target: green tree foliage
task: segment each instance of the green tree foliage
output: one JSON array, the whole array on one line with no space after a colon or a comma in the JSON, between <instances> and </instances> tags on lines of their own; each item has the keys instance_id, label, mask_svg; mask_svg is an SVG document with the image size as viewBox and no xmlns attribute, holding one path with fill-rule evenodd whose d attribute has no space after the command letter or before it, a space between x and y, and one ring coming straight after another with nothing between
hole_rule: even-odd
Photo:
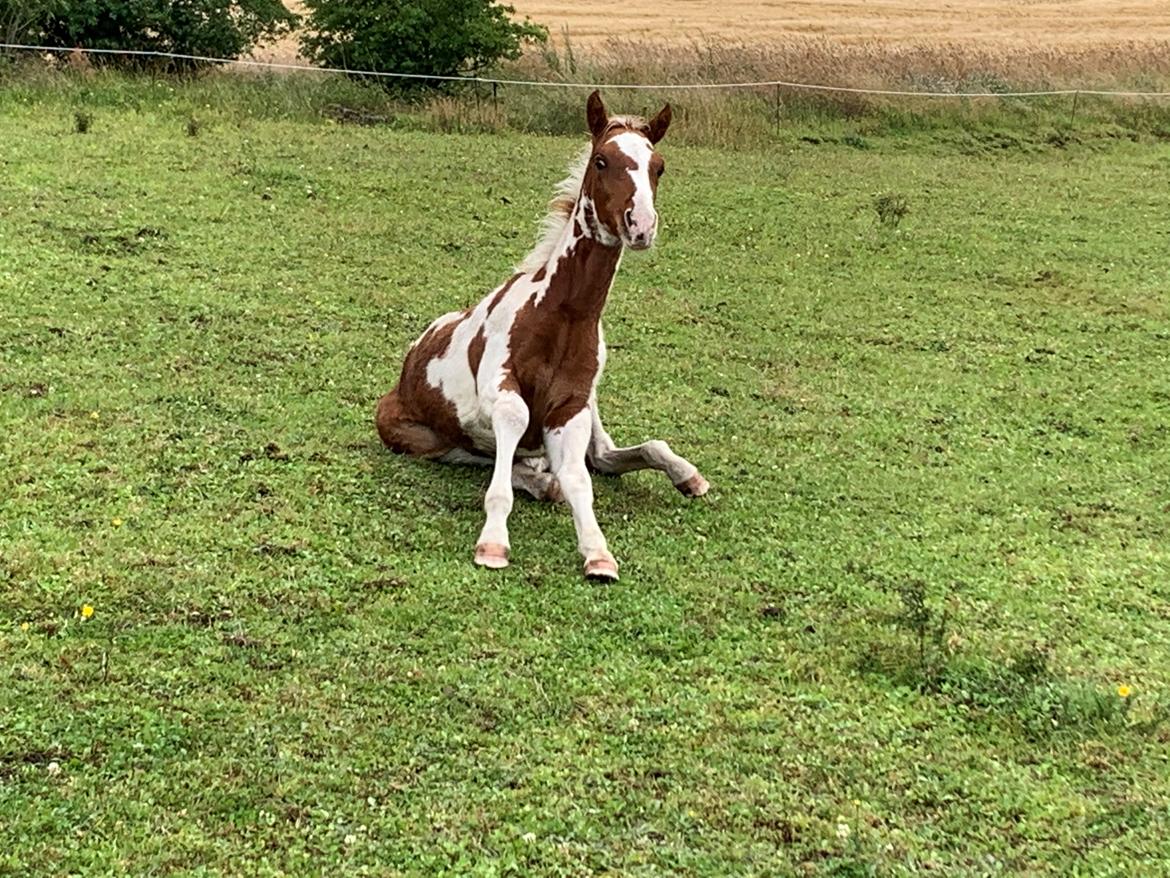
<instances>
[{"instance_id":1,"label":"green tree foliage","mask_svg":"<svg viewBox=\"0 0 1170 878\"><path fill-rule=\"evenodd\" d=\"M301 43L303 54L321 64L352 69L401 72L419 75L451 76L479 72L503 59L516 59L525 41L545 41L548 30L527 20L519 23L511 18L514 9L489 0L306 0L310 12L307 32ZM399 82L395 85L429 84Z\"/></svg>"},{"instance_id":2,"label":"green tree foliage","mask_svg":"<svg viewBox=\"0 0 1170 878\"><path fill-rule=\"evenodd\" d=\"M0 23L4 20L7 7L37 7L37 14L20 16L22 38L56 46L153 51L235 58L247 52L261 39L276 35L290 28L298 19L278 0L107 0L0 0ZM138 64L140 59L95 58L107 63Z\"/></svg>"},{"instance_id":3,"label":"green tree foliage","mask_svg":"<svg viewBox=\"0 0 1170 878\"><path fill-rule=\"evenodd\" d=\"M0 42L21 44L34 42L41 37L43 24L50 9L57 4L57 0L0 0Z\"/></svg>"}]
</instances>

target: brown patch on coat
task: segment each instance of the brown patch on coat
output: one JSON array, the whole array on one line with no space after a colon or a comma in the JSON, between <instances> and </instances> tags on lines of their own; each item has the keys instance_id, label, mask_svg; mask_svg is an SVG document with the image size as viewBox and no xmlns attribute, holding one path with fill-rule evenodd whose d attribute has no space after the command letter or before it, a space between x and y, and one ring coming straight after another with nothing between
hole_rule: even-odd
<instances>
[{"instance_id":1,"label":"brown patch on coat","mask_svg":"<svg viewBox=\"0 0 1170 878\"><path fill-rule=\"evenodd\" d=\"M445 354L450 346L455 329L471 313L468 309L459 317L437 328L431 327L407 353L398 385L380 399L376 413L377 428L384 444L395 452L430 458L441 456L456 447L474 451L474 444L461 427L454 405L427 381L427 366L432 360Z\"/></svg>"},{"instance_id":2,"label":"brown patch on coat","mask_svg":"<svg viewBox=\"0 0 1170 878\"><path fill-rule=\"evenodd\" d=\"M479 366L486 346L486 338L484 326L481 325L475 336L468 345L468 362L473 379L476 380L478 390L478 381L477 379Z\"/></svg>"},{"instance_id":3,"label":"brown patch on coat","mask_svg":"<svg viewBox=\"0 0 1170 878\"><path fill-rule=\"evenodd\" d=\"M548 282L546 292L537 305L535 298L524 305L516 315L509 336L509 357L504 366L505 378L502 386L519 393L530 409L529 425L519 445L528 451L543 446L543 430L559 428L588 405L599 363L600 320L621 252L620 247L608 247L585 237L559 259Z\"/></svg>"},{"instance_id":4,"label":"brown patch on coat","mask_svg":"<svg viewBox=\"0 0 1170 878\"><path fill-rule=\"evenodd\" d=\"M488 306L487 313L490 314L500 302L518 279L522 276L522 273L517 273L502 285L493 297Z\"/></svg>"}]
</instances>

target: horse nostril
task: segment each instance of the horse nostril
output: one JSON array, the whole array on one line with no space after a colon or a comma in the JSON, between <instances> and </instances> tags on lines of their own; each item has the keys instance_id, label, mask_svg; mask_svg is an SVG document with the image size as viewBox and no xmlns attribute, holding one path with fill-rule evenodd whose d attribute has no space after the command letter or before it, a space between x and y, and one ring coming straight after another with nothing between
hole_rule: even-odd
<instances>
[{"instance_id":1,"label":"horse nostril","mask_svg":"<svg viewBox=\"0 0 1170 878\"><path fill-rule=\"evenodd\" d=\"M634 228L633 212L631 208L626 210L624 217L627 228L632 231Z\"/></svg>"}]
</instances>

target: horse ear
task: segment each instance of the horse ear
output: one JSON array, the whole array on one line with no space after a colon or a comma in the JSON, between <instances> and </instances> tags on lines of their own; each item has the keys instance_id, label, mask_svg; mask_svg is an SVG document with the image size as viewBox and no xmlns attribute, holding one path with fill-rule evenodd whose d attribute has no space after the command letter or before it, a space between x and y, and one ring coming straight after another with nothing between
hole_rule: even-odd
<instances>
[{"instance_id":1,"label":"horse ear","mask_svg":"<svg viewBox=\"0 0 1170 878\"><path fill-rule=\"evenodd\" d=\"M609 121L609 115L598 91L595 90L589 97L587 103L587 120L590 131L594 138L598 138L604 133Z\"/></svg>"},{"instance_id":2,"label":"horse ear","mask_svg":"<svg viewBox=\"0 0 1170 878\"><path fill-rule=\"evenodd\" d=\"M671 122L672 116L672 108L668 102L659 113L654 118L650 123L648 137L652 144L657 144L665 134Z\"/></svg>"}]
</instances>

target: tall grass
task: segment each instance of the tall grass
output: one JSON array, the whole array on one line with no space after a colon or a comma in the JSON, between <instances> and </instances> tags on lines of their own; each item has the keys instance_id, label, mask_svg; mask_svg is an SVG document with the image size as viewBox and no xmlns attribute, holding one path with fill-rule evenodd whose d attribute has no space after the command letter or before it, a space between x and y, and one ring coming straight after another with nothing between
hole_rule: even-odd
<instances>
[{"instance_id":1,"label":"tall grass","mask_svg":"<svg viewBox=\"0 0 1170 878\"><path fill-rule=\"evenodd\" d=\"M1000 47L977 43L920 42L891 44L875 41L850 43L837 40L793 37L766 44L695 42L683 45L615 39L591 47L586 57L577 52L566 34L556 43L529 53L513 65L514 71L541 79L582 77L607 82L660 82L674 84L778 79L816 84L865 88L954 92L1060 88L1143 88L1154 90L1170 81L1170 41L1151 41L1065 46Z\"/></svg>"},{"instance_id":2,"label":"tall grass","mask_svg":"<svg viewBox=\"0 0 1170 878\"><path fill-rule=\"evenodd\" d=\"M517 79L587 82L602 84L659 83L673 85L783 80L789 82L868 89L954 93L973 92L991 93L1072 89L1170 91L1170 43L1132 43L1052 49L1043 47L1012 49L975 45L934 43L891 45L877 42L851 43L819 39L788 39L768 45L699 43L670 46L616 39L590 48L588 54L575 50L566 33L558 44L528 54L505 71ZM868 95L777 87L745 87L728 90L612 91L625 108L648 110L669 99L685 121L676 134L693 141L738 144L775 138L779 130L794 125L845 125L874 133L958 126L1049 129L1081 126L1087 133L1110 124L1145 133L1165 133L1170 125L1170 99L1077 99L1076 115L1071 98L936 98ZM504 123L527 130L550 131L579 128L580 96L577 92L509 86Z\"/></svg>"},{"instance_id":3,"label":"tall grass","mask_svg":"<svg viewBox=\"0 0 1170 878\"><path fill-rule=\"evenodd\" d=\"M1087 98L964 98L961 92L999 93L1057 89L1170 90L1170 43L1152 42L1076 47L1011 49L961 44L889 45L877 42L851 43L816 39L789 39L770 45L689 44L657 45L618 39L578 52L566 34L556 44L534 50L498 71L500 78L539 82L594 83L605 89L611 105L625 112L651 112L669 100L677 112L672 139L699 144L749 146L788 136L871 136L927 130L1007 131L1056 142L1081 137L1145 136L1170 137L1170 99ZM250 69L218 70L185 80L124 76L75 64L26 60L0 69L1 102L50 95L77 103L170 106L185 117L223 107L264 117L329 117L344 123L386 124L448 132L515 130L547 134L580 134L584 89L522 85L457 85L419 96L388 90L386 80L364 81L326 73L257 73ZM637 82L670 85L760 81L775 80L857 88L956 93L956 97L902 97L812 91L780 86L684 90L622 90L618 86Z\"/></svg>"}]
</instances>

